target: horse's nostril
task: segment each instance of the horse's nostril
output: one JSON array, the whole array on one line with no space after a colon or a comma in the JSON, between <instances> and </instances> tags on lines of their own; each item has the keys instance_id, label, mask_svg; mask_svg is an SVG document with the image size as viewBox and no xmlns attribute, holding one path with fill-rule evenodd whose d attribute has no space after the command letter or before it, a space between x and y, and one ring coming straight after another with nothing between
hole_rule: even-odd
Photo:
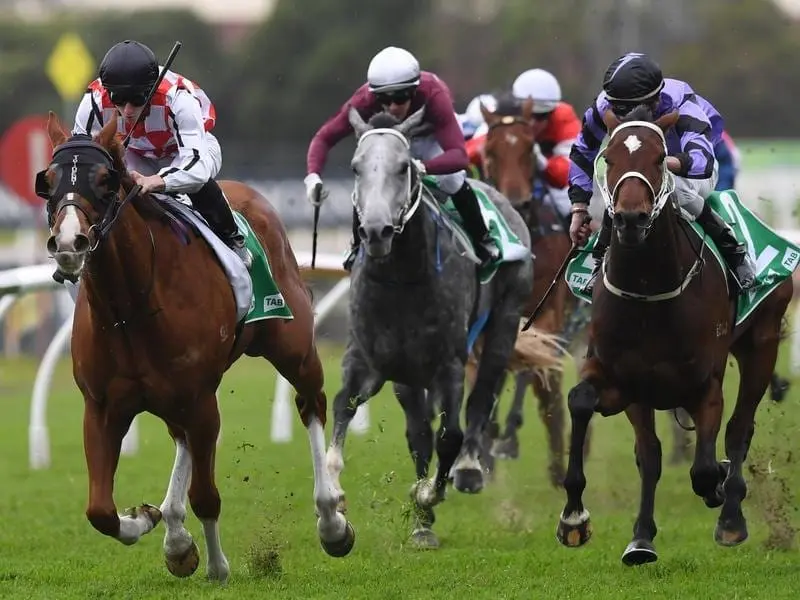
<instances>
[{"instance_id":1,"label":"horse's nostril","mask_svg":"<svg viewBox=\"0 0 800 600\"><path fill-rule=\"evenodd\" d=\"M368 235L364 227L363 226L359 226L357 230L358 235L359 237L362 241L366 241L368 237Z\"/></svg>"},{"instance_id":2,"label":"horse's nostril","mask_svg":"<svg viewBox=\"0 0 800 600\"><path fill-rule=\"evenodd\" d=\"M638 214L638 218L639 224L643 225L647 222L649 218L649 214L646 212L641 212Z\"/></svg>"},{"instance_id":3,"label":"horse's nostril","mask_svg":"<svg viewBox=\"0 0 800 600\"><path fill-rule=\"evenodd\" d=\"M381 233L381 238L385 240L386 239L391 238L394 232L394 228L389 225L387 225L382 228Z\"/></svg>"},{"instance_id":4,"label":"horse's nostril","mask_svg":"<svg viewBox=\"0 0 800 600\"><path fill-rule=\"evenodd\" d=\"M90 241L87 235L81 234L77 234L74 243L74 251L77 253L84 253L89 251L90 247Z\"/></svg>"},{"instance_id":5,"label":"horse's nostril","mask_svg":"<svg viewBox=\"0 0 800 600\"><path fill-rule=\"evenodd\" d=\"M50 236L47 241L46 244L47 249L50 254L55 254L57 250L57 245L56 241L55 236Z\"/></svg>"}]
</instances>

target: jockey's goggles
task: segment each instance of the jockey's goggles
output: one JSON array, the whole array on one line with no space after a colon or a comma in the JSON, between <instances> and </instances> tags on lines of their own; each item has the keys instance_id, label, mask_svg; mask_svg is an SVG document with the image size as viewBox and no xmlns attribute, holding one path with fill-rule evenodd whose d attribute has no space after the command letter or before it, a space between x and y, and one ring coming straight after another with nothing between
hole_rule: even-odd
<instances>
[{"instance_id":1,"label":"jockey's goggles","mask_svg":"<svg viewBox=\"0 0 800 600\"><path fill-rule=\"evenodd\" d=\"M382 105L388 106L394 104L403 104L411 100L415 92L415 88L407 88L407 89L392 91L393 92L377 93L375 94L377 101Z\"/></svg>"},{"instance_id":2,"label":"jockey's goggles","mask_svg":"<svg viewBox=\"0 0 800 600\"><path fill-rule=\"evenodd\" d=\"M142 106L146 103L147 97L149 90L144 90L140 88L122 88L114 90L109 90L110 101L116 106L123 106L126 104L130 104L137 107Z\"/></svg>"}]
</instances>

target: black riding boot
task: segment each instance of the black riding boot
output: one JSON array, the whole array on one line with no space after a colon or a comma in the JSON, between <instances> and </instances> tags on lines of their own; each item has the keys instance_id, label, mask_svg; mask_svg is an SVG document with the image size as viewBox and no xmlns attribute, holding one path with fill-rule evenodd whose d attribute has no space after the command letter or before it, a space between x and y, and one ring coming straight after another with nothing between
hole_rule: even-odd
<instances>
[{"instance_id":1,"label":"black riding boot","mask_svg":"<svg viewBox=\"0 0 800 600\"><path fill-rule=\"evenodd\" d=\"M469 183L466 180L460 189L452 197L454 205L462 219L464 228L472 241L477 255L483 266L499 257L499 250L490 236L480 209L479 201Z\"/></svg>"},{"instance_id":2,"label":"black riding boot","mask_svg":"<svg viewBox=\"0 0 800 600\"><path fill-rule=\"evenodd\" d=\"M613 226L612 220L607 211L604 211L600 229L598 235L592 254L595 262L589 282L583 287L583 292L588 295L592 295L593 290L597 276L598 276L604 255L610 244Z\"/></svg>"},{"instance_id":3,"label":"black riding boot","mask_svg":"<svg viewBox=\"0 0 800 600\"><path fill-rule=\"evenodd\" d=\"M746 246L738 242L728 225L706 202L702 211L696 220L706 234L714 241L727 264L734 274L741 289L746 290L752 287L755 282L755 273L753 265L748 255Z\"/></svg>"},{"instance_id":4,"label":"black riding boot","mask_svg":"<svg viewBox=\"0 0 800 600\"><path fill-rule=\"evenodd\" d=\"M228 246L235 252L249 270L252 263L252 255L245 245L245 237L239 232L230 207L218 183L212 178L199 190L189 196L195 209L201 214L208 223L213 232Z\"/></svg>"},{"instance_id":5,"label":"black riding boot","mask_svg":"<svg viewBox=\"0 0 800 600\"><path fill-rule=\"evenodd\" d=\"M358 215L355 209L353 209L352 230L352 236L353 234L350 251L344 260L343 267L345 271L350 272L357 257L360 245L360 241L358 233L359 221Z\"/></svg>"}]
</instances>

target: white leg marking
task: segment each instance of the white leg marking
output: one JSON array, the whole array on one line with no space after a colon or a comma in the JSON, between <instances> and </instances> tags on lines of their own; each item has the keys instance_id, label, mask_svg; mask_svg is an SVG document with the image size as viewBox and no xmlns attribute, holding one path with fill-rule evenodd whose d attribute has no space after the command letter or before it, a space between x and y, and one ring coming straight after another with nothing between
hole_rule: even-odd
<instances>
[{"instance_id":1,"label":"white leg marking","mask_svg":"<svg viewBox=\"0 0 800 600\"><path fill-rule=\"evenodd\" d=\"M438 471L436 469L431 477L417 481L412 487L413 494L418 505L422 507L431 507L436 505L438 499L435 490L435 483Z\"/></svg>"},{"instance_id":2,"label":"white leg marking","mask_svg":"<svg viewBox=\"0 0 800 600\"><path fill-rule=\"evenodd\" d=\"M183 441L176 441L176 455L165 498L160 508L166 529L163 545L165 555L169 557L179 557L185 554L191 545L193 540L191 534L185 529L184 524L186 516L186 499L191 479L192 459L187 447Z\"/></svg>"},{"instance_id":3,"label":"white leg marking","mask_svg":"<svg viewBox=\"0 0 800 600\"><path fill-rule=\"evenodd\" d=\"M344 461L341 446L332 443L327 452L326 457L327 470L334 490L338 494L337 503L344 495L344 491L340 483L340 475L344 468ZM312 443L312 453L313 451L313 441ZM308 435L311 435L310 430Z\"/></svg>"},{"instance_id":4,"label":"white leg marking","mask_svg":"<svg viewBox=\"0 0 800 600\"><path fill-rule=\"evenodd\" d=\"M336 510L340 495L335 487L328 467L331 463L331 453L334 447L329 450L327 462L324 452L325 444L324 431L321 424L317 418L313 416L308 427L308 431L314 471L314 500L319 518L317 524L318 534L323 541L330 542L342 540L345 536L346 520L344 516ZM341 452L336 449L335 455L338 455L340 470L343 465L341 458Z\"/></svg>"},{"instance_id":5,"label":"white leg marking","mask_svg":"<svg viewBox=\"0 0 800 600\"><path fill-rule=\"evenodd\" d=\"M150 532L155 526L152 520L145 510L137 510L134 515L119 515L120 520L119 541L126 545L133 545L144 535Z\"/></svg>"},{"instance_id":6,"label":"white leg marking","mask_svg":"<svg viewBox=\"0 0 800 600\"><path fill-rule=\"evenodd\" d=\"M572 526L577 526L581 525L589 520L590 514L588 510L585 509L581 512L574 512L569 515L565 516L562 513L561 520L566 524Z\"/></svg>"},{"instance_id":7,"label":"white leg marking","mask_svg":"<svg viewBox=\"0 0 800 600\"><path fill-rule=\"evenodd\" d=\"M230 571L229 564L222 550L220 540L218 521L210 519L201 520L205 537L208 557L207 558L207 575L208 579L218 580L223 583L227 581Z\"/></svg>"}]
</instances>

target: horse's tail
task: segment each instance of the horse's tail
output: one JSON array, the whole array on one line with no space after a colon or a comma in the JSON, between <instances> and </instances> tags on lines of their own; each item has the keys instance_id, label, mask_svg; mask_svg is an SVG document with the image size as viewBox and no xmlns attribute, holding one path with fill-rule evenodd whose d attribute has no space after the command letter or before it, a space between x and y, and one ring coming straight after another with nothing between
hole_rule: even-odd
<instances>
[{"instance_id":1,"label":"horse's tail","mask_svg":"<svg viewBox=\"0 0 800 600\"><path fill-rule=\"evenodd\" d=\"M569 355L567 348L568 344L567 340L555 334L550 334L533 327L523 332L522 327L525 323L526 319L520 319L520 328L516 342L510 357L507 369L512 372L529 371L539 378L546 386L550 373L563 371L563 359ZM472 380L474 376L475 363L480 360L482 346L480 338L476 343L468 367L468 377Z\"/></svg>"}]
</instances>

